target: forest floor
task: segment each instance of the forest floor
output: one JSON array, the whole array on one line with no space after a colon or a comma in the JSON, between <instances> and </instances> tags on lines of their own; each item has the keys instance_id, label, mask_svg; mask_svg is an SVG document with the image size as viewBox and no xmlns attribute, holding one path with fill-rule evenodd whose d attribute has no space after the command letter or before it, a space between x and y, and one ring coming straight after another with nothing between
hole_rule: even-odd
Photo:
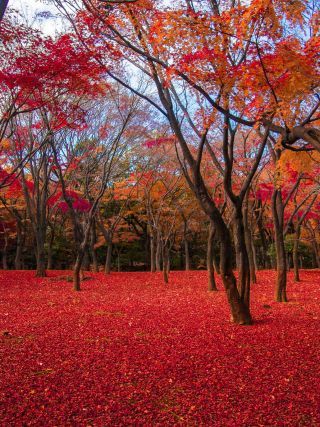
<instances>
[{"instance_id":1,"label":"forest floor","mask_svg":"<svg viewBox=\"0 0 320 427\"><path fill-rule=\"evenodd\" d=\"M234 326L229 321L230 316L224 292L208 293L206 271L171 272L169 285L163 284L159 273L113 273L108 277L101 273L88 275L79 293L72 292L72 284L63 279L67 272L50 272L48 278L36 279L33 272L0 271L0 426L174 426L320 426L320 327L320 271L302 271L302 283L294 283L290 273L288 288L289 303L284 304L273 302L273 286L275 275L273 271L258 272L258 284L252 286L252 312L255 322L253 326Z\"/></svg>"}]
</instances>

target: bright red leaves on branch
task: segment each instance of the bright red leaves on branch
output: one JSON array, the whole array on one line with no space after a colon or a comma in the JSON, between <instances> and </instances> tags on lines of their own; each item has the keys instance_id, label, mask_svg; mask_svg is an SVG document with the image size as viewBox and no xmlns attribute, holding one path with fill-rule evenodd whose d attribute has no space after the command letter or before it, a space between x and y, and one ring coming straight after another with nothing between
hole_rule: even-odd
<instances>
[{"instance_id":1,"label":"bright red leaves on branch","mask_svg":"<svg viewBox=\"0 0 320 427\"><path fill-rule=\"evenodd\" d=\"M67 197L71 200L73 208L80 213L87 212L91 209L91 204L77 192L71 190L67 190L66 193ZM48 199L48 206L59 209L63 213L68 213L69 209L68 205L64 199L61 190L56 193Z\"/></svg>"},{"instance_id":2,"label":"bright red leaves on branch","mask_svg":"<svg viewBox=\"0 0 320 427\"><path fill-rule=\"evenodd\" d=\"M54 40L48 37L44 37L41 33L28 27L21 25L18 30L16 25L8 19L1 24L0 35L0 52L3 59L0 74L0 87L7 98L11 98L4 106L7 110L2 118L23 112L44 108L52 113L52 128L56 130L66 127L80 126L83 122L83 111L79 102L82 97L91 98L105 93L106 84L101 84L101 78L104 68L97 63L74 35L65 34Z\"/></svg>"}]
</instances>

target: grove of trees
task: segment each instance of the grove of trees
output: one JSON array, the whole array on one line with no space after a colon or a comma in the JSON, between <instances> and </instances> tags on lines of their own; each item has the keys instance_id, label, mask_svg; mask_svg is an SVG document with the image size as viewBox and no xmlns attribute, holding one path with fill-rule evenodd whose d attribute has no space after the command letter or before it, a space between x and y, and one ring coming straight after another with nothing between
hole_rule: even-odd
<instances>
[{"instance_id":1,"label":"grove of trees","mask_svg":"<svg viewBox=\"0 0 320 427\"><path fill-rule=\"evenodd\" d=\"M221 276L233 321L238 324L251 324L250 289L256 282L256 270L276 268L277 278L274 287L275 301L287 302L287 272L293 268L295 280L299 281L299 268L320 268L320 200L319 196L320 144L319 86L320 6L317 1L254 0L250 1L184 0L173 2L145 0L85 0L73 2L52 0L69 25L56 36L47 36L24 21L17 11L8 8L0 24L0 244L3 269L35 269L37 277L44 277L49 269L73 269L73 288L79 292L86 271L139 270L162 271L164 282L170 286L170 270L208 269L208 291L217 291L216 276Z\"/></svg>"}]
</instances>

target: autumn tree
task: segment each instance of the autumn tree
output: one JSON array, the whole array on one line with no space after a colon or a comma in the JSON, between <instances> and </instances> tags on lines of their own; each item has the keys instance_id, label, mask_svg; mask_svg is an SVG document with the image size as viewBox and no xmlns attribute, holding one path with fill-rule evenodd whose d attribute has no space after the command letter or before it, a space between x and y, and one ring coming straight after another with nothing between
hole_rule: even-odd
<instances>
[{"instance_id":1,"label":"autumn tree","mask_svg":"<svg viewBox=\"0 0 320 427\"><path fill-rule=\"evenodd\" d=\"M73 228L75 246L74 285L75 290L80 291L80 273L84 258L88 248L95 218L100 203L108 187L116 178L126 150L130 148L130 134L128 128L137 106L137 101L136 97L127 98L124 104L122 97L114 96L119 94L110 87L108 91L108 97L104 104L93 104L91 112L87 111L88 128L78 136L76 132L67 131L67 135L59 135L50 139L57 175L61 188L61 194L65 208L69 213ZM86 202L82 210L74 194L74 190L82 192ZM82 216L78 215L79 210L84 212ZM66 159L61 153L68 153ZM51 123L47 122L48 128Z\"/></svg>"}]
</instances>

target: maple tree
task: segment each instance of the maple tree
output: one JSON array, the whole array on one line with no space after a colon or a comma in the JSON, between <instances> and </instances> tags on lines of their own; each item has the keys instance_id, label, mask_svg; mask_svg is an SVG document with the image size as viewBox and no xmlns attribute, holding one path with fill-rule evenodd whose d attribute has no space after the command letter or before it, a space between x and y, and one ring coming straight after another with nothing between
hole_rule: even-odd
<instances>
[{"instance_id":1,"label":"maple tree","mask_svg":"<svg viewBox=\"0 0 320 427\"><path fill-rule=\"evenodd\" d=\"M111 34L125 57L131 54L131 61L152 78L155 84L161 106L156 103L156 108L168 119L193 176L190 182L202 203L203 208L217 225L220 240L225 240L221 251L227 253L231 247L230 238L225 238L228 232L216 207L206 195L206 184L199 172L199 167L205 145L210 151L210 126L214 121L224 127L223 135L224 141L223 155L225 164L224 173L225 189L237 213L235 219L238 224L237 249L240 255L240 296L235 288L231 266L224 262L223 274L234 316L241 322L250 322L249 307L249 294L250 284L248 255L245 240L242 209L244 198L271 133L279 133L283 147L288 148L301 139L319 150L318 129L309 126L318 120L316 113L319 105L315 91L318 81L316 52L317 36L313 28L317 11L310 9L304 16L305 8L302 2L289 6L284 2L252 2L248 5L226 3L222 6L215 2L208 2L199 9L196 2L181 2L177 6L163 10L161 3L157 6L152 2L138 1L133 4L110 8L106 11L98 7L100 3L85 1L85 6L92 17L91 26L103 28ZM259 132L258 126L264 128L259 152L242 190L237 196L233 191L231 180L233 161L233 145L240 128L253 126ZM184 127L179 125L179 115L172 109L173 104L177 106L188 119L189 124L199 138L198 156L193 157ZM197 97L202 119L194 121L194 112L185 105L178 93L178 84L185 84L187 92ZM306 41L298 38L294 32L299 25L310 26L310 38ZM301 63L314 70L309 79L301 79ZM283 36L284 24L278 19L283 16L291 31ZM123 30L123 21L131 31L130 37ZM286 301L285 294L280 292L276 298ZM288 71L288 60L284 62L284 51L291 62ZM279 276L278 287L284 287L284 283Z\"/></svg>"},{"instance_id":2,"label":"maple tree","mask_svg":"<svg viewBox=\"0 0 320 427\"><path fill-rule=\"evenodd\" d=\"M84 93L88 97L102 93L103 89L98 80L102 68L90 60L90 56L71 35L64 34L55 40L42 34L38 31L20 22L16 22L14 14L12 13L1 23L0 34L0 48L3 59L0 77L0 85L2 90L1 99L0 140L8 141L13 133L12 124L17 118L33 111L42 110L50 111L55 130L69 124L79 124L82 119L82 113L79 101ZM14 171L23 168L25 162L37 152L46 142L45 138L42 145L35 146L29 150L16 166Z\"/></svg>"},{"instance_id":3,"label":"maple tree","mask_svg":"<svg viewBox=\"0 0 320 427\"><path fill-rule=\"evenodd\" d=\"M74 290L80 290L80 273L84 257L88 247L97 210L107 188L119 172L119 164L127 146L129 146L130 136L127 129L136 108L136 100L127 98L128 104L124 105L123 101L120 97L113 101L111 96L116 95L110 88L109 103L104 103L104 115L97 118L91 117L91 125L84 140L78 139L77 135L71 135L64 140L56 141L51 139L50 143L53 151L54 163L57 169L57 174L61 188L61 192L57 194L60 208L65 209L70 215L73 228L76 258L74 269ZM66 144L65 151L69 153L69 158L63 159L59 154L62 148L60 144ZM87 200L77 196L76 191L67 188L71 186L81 189ZM63 204L59 203L59 198L63 198ZM83 212L83 219L78 213Z\"/></svg>"}]
</instances>

